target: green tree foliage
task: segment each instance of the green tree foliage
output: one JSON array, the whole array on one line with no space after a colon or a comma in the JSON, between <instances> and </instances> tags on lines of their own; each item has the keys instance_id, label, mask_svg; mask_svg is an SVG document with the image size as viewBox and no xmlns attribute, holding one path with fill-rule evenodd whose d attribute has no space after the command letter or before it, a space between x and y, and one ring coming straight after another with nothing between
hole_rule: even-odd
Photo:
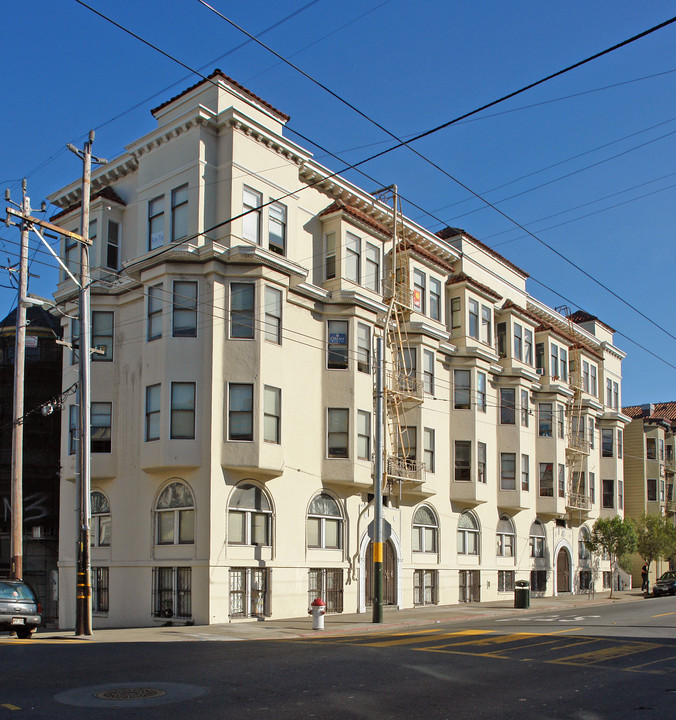
<instances>
[{"instance_id":1,"label":"green tree foliage","mask_svg":"<svg viewBox=\"0 0 676 720\"><path fill-rule=\"evenodd\" d=\"M645 514L636 522L636 529L637 539L636 550L649 566L655 560L668 557L670 549L670 530L674 530L663 515Z\"/></svg>"},{"instance_id":2,"label":"green tree foliage","mask_svg":"<svg viewBox=\"0 0 676 720\"><path fill-rule=\"evenodd\" d=\"M593 525L589 540L585 540L585 545L591 552L598 553L604 551L610 557L611 575L611 584L610 597L613 598L613 575L618 559L626 554L634 552L636 548L637 537L634 525L630 519L617 516L611 518L598 518Z\"/></svg>"}]
</instances>

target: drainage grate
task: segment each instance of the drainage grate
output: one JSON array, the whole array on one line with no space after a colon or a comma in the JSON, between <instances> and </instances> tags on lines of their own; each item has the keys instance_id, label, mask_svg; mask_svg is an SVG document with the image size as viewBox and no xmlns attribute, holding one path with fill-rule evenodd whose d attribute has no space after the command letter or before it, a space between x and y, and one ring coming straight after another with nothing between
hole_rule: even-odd
<instances>
[{"instance_id":1,"label":"drainage grate","mask_svg":"<svg viewBox=\"0 0 676 720\"><path fill-rule=\"evenodd\" d=\"M152 688L132 688L117 688L102 691L94 694L94 697L106 700L112 700L116 701L125 700L142 700L155 698L166 695L165 691Z\"/></svg>"}]
</instances>

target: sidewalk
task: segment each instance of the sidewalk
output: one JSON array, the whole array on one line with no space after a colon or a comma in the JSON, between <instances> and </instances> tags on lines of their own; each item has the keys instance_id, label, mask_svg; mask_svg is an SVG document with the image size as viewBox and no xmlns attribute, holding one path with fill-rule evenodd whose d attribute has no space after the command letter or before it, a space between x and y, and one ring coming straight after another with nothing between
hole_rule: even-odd
<instances>
[{"instance_id":1,"label":"sidewalk","mask_svg":"<svg viewBox=\"0 0 676 720\"><path fill-rule=\"evenodd\" d=\"M514 609L512 599L481 603L423 607L399 610L388 607L384 608L384 623L372 623L372 612L334 615L325 616L325 631L313 631L311 617L257 621L246 621L211 625L191 626L183 625L95 630L92 636L75 636L72 630L40 631L32 637L47 642L169 642L192 641L234 641L270 639L316 638L351 633L384 632L437 623L449 623L543 612L564 613L597 605L644 600L644 595L638 590L613 592L613 599L609 600L609 591L604 591L591 598L586 594L580 595L567 594L555 597L531 598L530 609Z\"/></svg>"}]
</instances>

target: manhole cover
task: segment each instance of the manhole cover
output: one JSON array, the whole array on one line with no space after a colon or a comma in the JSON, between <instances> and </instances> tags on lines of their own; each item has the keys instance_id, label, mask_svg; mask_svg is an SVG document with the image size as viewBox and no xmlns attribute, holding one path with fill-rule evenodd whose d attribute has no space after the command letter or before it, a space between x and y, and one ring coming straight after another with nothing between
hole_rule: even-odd
<instances>
[{"instance_id":1,"label":"manhole cover","mask_svg":"<svg viewBox=\"0 0 676 720\"><path fill-rule=\"evenodd\" d=\"M106 690L94 694L95 697L106 700L135 700L156 698L167 694L165 691L152 688L131 688L119 688Z\"/></svg>"}]
</instances>

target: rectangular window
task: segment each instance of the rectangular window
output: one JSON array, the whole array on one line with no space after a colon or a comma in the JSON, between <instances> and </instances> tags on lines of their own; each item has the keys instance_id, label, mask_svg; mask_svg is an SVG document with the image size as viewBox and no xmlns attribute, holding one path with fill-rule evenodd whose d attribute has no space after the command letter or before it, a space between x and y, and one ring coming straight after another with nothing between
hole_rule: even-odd
<instances>
[{"instance_id":1,"label":"rectangular window","mask_svg":"<svg viewBox=\"0 0 676 720\"><path fill-rule=\"evenodd\" d=\"M343 613L343 587L344 585L342 569L327 569L313 568L308 571L308 607L318 597L323 599L326 603L326 613L330 614Z\"/></svg>"},{"instance_id":2,"label":"rectangular window","mask_svg":"<svg viewBox=\"0 0 676 720\"><path fill-rule=\"evenodd\" d=\"M336 232L326 233L325 274L326 280L336 278Z\"/></svg>"},{"instance_id":3,"label":"rectangular window","mask_svg":"<svg viewBox=\"0 0 676 720\"><path fill-rule=\"evenodd\" d=\"M282 341L282 308L283 296L282 291L266 285L265 292L265 339L275 344L281 345Z\"/></svg>"},{"instance_id":4,"label":"rectangular window","mask_svg":"<svg viewBox=\"0 0 676 720\"><path fill-rule=\"evenodd\" d=\"M148 288L147 317L147 340L152 340L162 337L162 285L160 284Z\"/></svg>"},{"instance_id":5,"label":"rectangular window","mask_svg":"<svg viewBox=\"0 0 676 720\"><path fill-rule=\"evenodd\" d=\"M544 343L536 343L536 370L538 374L543 375L545 371L544 362Z\"/></svg>"},{"instance_id":6,"label":"rectangular window","mask_svg":"<svg viewBox=\"0 0 676 720\"><path fill-rule=\"evenodd\" d=\"M486 472L487 468L486 464L487 460L487 444L479 441L477 444L477 452L478 482L485 484L487 483L487 476Z\"/></svg>"},{"instance_id":7,"label":"rectangular window","mask_svg":"<svg viewBox=\"0 0 676 720\"><path fill-rule=\"evenodd\" d=\"M524 329L524 354L523 361L527 364L533 366L533 332L529 329Z\"/></svg>"},{"instance_id":8,"label":"rectangular window","mask_svg":"<svg viewBox=\"0 0 676 720\"><path fill-rule=\"evenodd\" d=\"M109 568L105 567L91 567L91 586L92 612L96 614L106 614L109 610Z\"/></svg>"},{"instance_id":9,"label":"rectangular window","mask_svg":"<svg viewBox=\"0 0 676 720\"><path fill-rule=\"evenodd\" d=\"M488 345L492 345L492 315L491 310L489 307L482 305L481 312L481 341Z\"/></svg>"},{"instance_id":10,"label":"rectangular window","mask_svg":"<svg viewBox=\"0 0 676 720\"><path fill-rule=\"evenodd\" d=\"M414 308L421 313L425 315L426 309L425 301L426 295L426 274L417 269L414 269L413 274L413 300Z\"/></svg>"},{"instance_id":11,"label":"rectangular window","mask_svg":"<svg viewBox=\"0 0 676 720\"><path fill-rule=\"evenodd\" d=\"M76 278L79 273L79 266L80 248L78 242L69 236L63 236L64 250L64 258L66 266ZM63 274L64 279L69 277L65 272ZM76 227L72 232L78 233L79 231Z\"/></svg>"},{"instance_id":12,"label":"rectangular window","mask_svg":"<svg viewBox=\"0 0 676 720\"><path fill-rule=\"evenodd\" d=\"M660 461L664 462L664 440L660 437L658 441L659 453L659 457ZM622 431L618 431L618 436L619 438L619 433ZM618 444L619 446L619 441Z\"/></svg>"},{"instance_id":13,"label":"rectangular window","mask_svg":"<svg viewBox=\"0 0 676 720\"><path fill-rule=\"evenodd\" d=\"M560 376L563 381L566 382L568 381L568 357L566 348L560 346Z\"/></svg>"},{"instance_id":14,"label":"rectangular window","mask_svg":"<svg viewBox=\"0 0 676 720\"><path fill-rule=\"evenodd\" d=\"M262 618L270 615L270 604L269 593L270 569L246 568L231 568L229 572L230 587L229 598L229 614L231 618L240 618L255 617Z\"/></svg>"},{"instance_id":15,"label":"rectangular window","mask_svg":"<svg viewBox=\"0 0 676 720\"><path fill-rule=\"evenodd\" d=\"M610 408L612 408L613 395L612 394L612 382L609 378L606 382L606 405Z\"/></svg>"},{"instance_id":16,"label":"rectangular window","mask_svg":"<svg viewBox=\"0 0 676 720\"><path fill-rule=\"evenodd\" d=\"M114 313L111 311L92 311L92 325L91 344L93 349L101 350L104 352L92 353L92 361L113 361L114 323Z\"/></svg>"},{"instance_id":17,"label":"rectangular window","mask_svg":"<svg viewBox=\"0 0 676 720\"><path fill-rule=\"evenodd\" d=\"M170 435L171 439L195 439L195 411L196 385L192 382L171 382L171 404Z\"/></svg>"},{"instance_id":18,"label":"rectangular window","mask_svg":"<svg viewBox=\"0 0 676 720\"><path fill-rule=\"evenodd\" d=\"M77 445L79 438L78 426L79 408L77 405L69 405L69 455L72 455L76 453Z\"/></svg>"},{"instance_id":19,"label":"rectangular window","mask_svg":"<svg viewBox=\"0 0 676 720\"><path fill-rule=\"evenodd\" d=\"M455 441L455 481L471 481L471 441Z\"/></svg>"},{"instance_id":20,"label":"rectangular window","mask_svg":"<svg viewBox=\"0 0 676 720\"><path fill-rule=\"evenodd\" d=\"M413 602L415 606L436 605L438 602L437 588L438 584L438 571L434 570L429 570L419 569L414 571L414 595Z\"/></svg>"},{"instance_id":21,"label":"rectangular window","mask_svg":"<svg viewBox=\"0 0 676 720\"><path fill-rule=\"evenodd\" d=\"M559 498L565 498L565 465L561 464L558 464L558 494Z\"/></svg>"},{"instance_id":22,"label":"rectangular window","mask_svg":"<svg viewBox=\"0 0 676 720\"><path fill-rule=\"evenodd\" d=\"M327 449L329 458L345 458L349 457L348 448L349 416L349 410L342 408L329 408L327 416Z\"/></svg>"},{"instance_id":23,"label":"rectangular window","mask_svg":"<svg viewBox=\"0 0 676 720\"><path fill-rule=\"evenodd\" d=\"M590 472L588 473L589 479L589 483L590 501L592 505L596 502L596 494L595 477L595 473Z\"/></svg>"},{"instance_id":24,"label":"rectangular window","mask_svg":"<svg viewBox=\"0 0 676 720\"><path fill-rule=\"evenodd\" d=\"M486 374L482 372L477 372L477 409L480 411L485 413L487 409L486 378Z\"/></svg>"},{"instance_id":25,"label":"rectangular window","mask_svg":"<svg viewBox=\"0 0 676 720\"><path fill-rule=\"evenodd\" d=\"M194 281L174 281L173 286L173 298L172 331L173 337L197 337L197 305L198 283Z\"/></svg>"},{"instance_id":26,"label":"rectangular window","mask_svg":"<svg viewBox=\"0 0 676 720\"><path fill-rule=\"evenodd\" d=\"M515 424L515 388L500 388L500 424Z\"/></svg>"},{"instance_id":27,"label":"rectangular window","mask_svg":"<svg viewBox=\"0 0 676 720\"><path fill-rule=\"evenodd\" d=\"M106 266L110 269L117 271L119 268L119 223L110 219L108 222L107 244L106 251Z\"/></svg>"},{"instance_id":28,"label":"rectangular window","mask_svg":"<svg viewBox=\"0 0 676 720\"><path fill-rule=\"evenodd\" d=\"M618 409L619 407L619 386L617 382L613 382L613 409Z\"/></svg>"},{"instance_id":29,"label":"rectangular window","mask_svg":"<svg viewBox=\"0 0 676 720\"><path fill-rule=\"evenodd\" d=\"M498 592L514 592L514 585L515 571L511 570L512 571L498 570Z\"/></svg>"},{"instance_id":30,"label":"rectangular window","mask_svg":"<svg viewBox=\"0 0 676 720\"><path fill-rule=\"evenodd\" d=\"M79 321L76 317L71 320L71 365L79 363Z\"/></svg>"},{"instance_id":31,"label":"rectangular window","mask_svg":"<svg viewBox=\"0 0 676 720\"><path fill-rule=\"evenodd\" d=\"M456 337L459 335L461 327L461 320L462 316L461 311L461 299L456 297L451 299L451 322L452 336Z\"/></svg>"},{"instance_id":32,"label":"rectangular window","mask_svg":"<svg viewBox=\"0 0 676 720\"><path fill-rule=\"evenodd\" d=\"M348 365L348 321L329 320L327 323L328 341L327 348L327 365L328 369L347 369Z\"/></svg>"},{"instance_id":33,"label":"rectangular window","mask_svg":"<svg viewBox=\"0 0 676 720\"><path fill-rule=\"evenodd\" d=\"M171 238L172 242L176 242L187 237L188 233L188 183L182 186L173 190L171 194Z\"/></svg>"},{"instance_id":34,"label":"rectangular window","mask_svg":"<svg viewBox=\"0 0 676 720\"><path fill-rule=\"evenodd\" d=\"M529 403L529 395L528 391L521 389L521 424L524 428L529 426L529 416L530 412Z\"/></svg>"},{"instance_id":35,"label":"rectangular window","mask_svg":"<svg viewBox=\"0 0 676 720\"><path fill-rule=\"evenodd\" d=\"M264 386L264 441L269 443L280 444L281 440L281 389L270 386Z\"/></svg>"},{"instance_id":36,"label":"rectangular window","mask_svg":"<svg viewBox=\"0 0 676 720\"><path fill-rule=\"evenodd\" d=\"M470 336L478 340L479 336L479 330L478 326L479 320L479 306L478 302L469 298L468 305L469 333Z\"/></svg>"},{"instance_id":37,"label":"rectangular window","mask_svg":"<svg viewBox=\"0 0 676 720\"><path fill-rule=\"evenodd\" d=\"M279 202L275 202L269 205L268 216L268 231L269 250L282 256L286 255L287 214L287 207Z\"/></svg>"},{"instance_id":38,"label":"rectangular window","mask_svg":"<svg viewBox=\"0 0 676 720\"><path fill-rule=\"evenodd\" d=\"M402 426L400 436L396 438L397 448L397 453L398 457L415 463L417 459L417 428L414 426Z\"/></svg>"},{"instance_id":39,"label":"rectangular window","mask_svg":"<svg viewBox=\"0 0 676 720\"><path fill-rule=\"evenodd\" d=\"M514 359L522 361L523 357L523 329L521 325L514 322L513 348L514 354Z\"/></svg>"},{"instance_id":40,"label":"rectangular window","mask_svg":"<svg viewBox=\"0 0 676 720\"><path fill-rule=\"evenodd\" d=\"M160 419L161 387L160 383L146 387L145 420L145 441L151 441L159 439L160 435Z\"/></svg>"},{"instance_id":41,"label":"rectangular window","mask_svg":"<svg viewBox=\"0 0 676 720\"><path fill-rule=\"evenodd\" d=\"M236 339L253 339L255 326L255 283L242 283L234 282L230 284L230 337Z\"/></svg>"},{"instance_id":42,"label":"rectangular window","mask_svg":"<svg viewBox=\"0 0 676 720\"><path fill-rule=\"evenodd\" d=\"M614 499L614 479L603 479L602 482L602 504L603 508L610 509L614 508L615 504Z\"/></svg>"},{"instance_id":43,"label":"rectangular window","mask_svg":"<svg viewBox=\"0 0 676 720\"><path fill-rule=\"evenodd\" d=\"M614 432L612 429L601 429L602 453L602 457L610 458L614 456L613 440Z\"/></svg>"},{"instance_id":44,"label":"rectangular window","mask_svg":"<svg viewBox=\"0 0 676 720\"><path fill-rule=\"evenodd\" d=\"M228 415L228 439L232 441L252 441L254 437L253 429L254 425L253 418L253 384L243 383L229 383L229 390Z\"/></svg>"},{"instance_id":45,"label":"rectangular window","mask_svg":"<svg viewBox=\"0 0 676 720\"><path fill-rule=\"evenodd\" d=\"M192 614L191 605L191 567L158 567L153 569L153 613L155 617L164 618L190 618Z\"/></svg>"},{"instance_id":46,"label":"rectangular window","mask_svg":"<svg viewBox=\"0 0 676 720\"><path fill-rule=\"evenodd\" d=\"M435 430L430 428L424 428L423 436L424 442L424 459L425 467L428 472L435 473Z\"/></svg>"},{"instance_id":47,"label":"rectangular window","mask_svg":"<svg viewBox=\"0 0 676 720\"><path fill-rule=\"evenodd\" d=\"M380 291L380 249L376 246L370 243L366 243L364 280L364 287L377 293Z\"/></svg>"},{"instance_id":48,"label":"rectangular window","mask_svg":"<svg viewBox=\"0 0 676 720\"><path fill-rule=\"evenodd\" d=\"M371 460L371 413L359 410L357 416L357 458L364 460Z\"/></svg>"},{"instance_id":49,"label":"rectangular window","mask_svg":"<svg viewBox=\"0 0 676 720\"><path fill-rule=\"evenodd\" d=\"M148 249L152 250L162 246L164 243L164 195L155 198L148 203Z\"/></svg>"},{"instance_id":50,"label":"rectangular window","mask_svg":"<svg viewBox=\"0 0 676 720\"><path fill-rule=\"evenodd\" d=\"M454 409L470 409L471 382L469 370L454 370Z\"/></svg>"},{"instance_id":51,"label":"rectangular window","mask_svg":"<svg viewBox=\"0 0 676 720\"><path fill-rule=\"evenodd\" d=\"M620 429L618 429L617 434L617 444L618 458L621 459L623 458L623 431Z\"/></svg>"},{"instance_id":52,"label":"rectangular window","mask_svg":"<svg viewBox=\"0 0 676 720\"><path fill-rule=\"evenodd\" d=\"M542 497L554 497L553 476L553 463L539 463L539 495Z\"/></svg>"},{"instance_id":53,"label":"rectangular window","mask_svg":"<svg viewBox=\"0 0 676 720\"><path fill-rule=\"evenodd\" d=\"M565 409L563 405L558 405L557 408L558 437L563 440L565 436Z\"/></svg>"},{"instance_id":54,"label":"rectangular window","mask_svg":"<svg viewBox=\"0 0 676 720\"><path fill-rule=\"evenodd\" d=\"M356 283L361 283L361 238L348 232L346 235L346 268L345 275L346 279L350 280Z\"/></svg>"},{"instance_id":55,"label":"rectangular window","mask_svg":"<svg viewBox=\"0 0 676 720\"><path fill-rule=\"evenodd\" d=\"M357 370L360 372L367 373L371 372L370 362L371 348L371 341L370 326L358 322L357 329Z\"/></svg>"},{"instance_id":56,"label":"rectangular window","mask_svg":"<svg viewBox=\"0 0 676 720\"><path fill-rule=\"evenodd\" d=\"M657 502L657 479L646 479L647 489L647 501L652 502Z\"/></svg>"},{"instance_id":57,"label":"rectangular window","mask_svg":"<svg viewBox=\"0 0 676 720\"><path fill-rule=\"evenodd\" d=\"M245 213L242 218L242 238L258 245L260 241L262 194L244 186L243 189L243 212Z\"/></svg>"},{"instance_id":58,"label":"rectangular window","mask_svg":"<svg viewBox=\"0 0 676 720\"><path fill-rule=\"evenodd\" d=\"M532 592L545 593L547 588L547 570L532 570L530 574L531 590Z\"/></svg>"},{"instance_id":59,"label":"rectangular window","mask_svg":"<svg viewBox=\"0 0 676 720\"><path fill-rule=\"evenodd\" d=\"M425 350L423 353L423 382L424 392L429 395L433 396L435 392L434 363L435 361L434 356L434 352Z\"/></svg>"},{"instance_id":60,"label":"rectangular window","mask_svg":"<svg viewBox=\"0 0 676 720\"><path fill-rule=\"evenodd\" d=\"M593 450L595 447L595 423L594 419L590 417L588 421L588 432L590 447Z\"/></svg>"},{"instance_id":61,"label":"rectangular window","mask_svg":"<svg viewBox=\"0 0 676 720\"><path fill-rule=\"evenodd\" d=\"M91 402L91 436L90 440L92 453L111 453L112 402Z\"/></svg>"},{"instance_id":62,"label":"rectangular window","mask_svg":"<svg viewBox=\"0 0 676 720\"><path fill-rule=\"evenodd\" d=\"M539 403L539 410L538 433L540 437L552 437L552 423L553 419L552 416L553 408L551 403Z\"/></svg>"},{"instance_id":63,"label":"rectangular window","mask_svg":"<svg viewBox=\"0 0 676 720\"><path fill-rule=\"evenodd\" d=\"M661 503L665 502L665 480L661 479L659 485L659 499Z\"/></svg>"},{"instance_id":64,"label":"rectangular window","mask_svg":"<svg viewBox=\"0 0 676 720\"><path fill-rule=\"evenodd\" d=\"M516 490L516 479L515 475L516 471L516 453L501 453L500 456L501 465L500 472L500 490Z\"/></svg>"},{"instance_id":65,"label":"rectangular window","mask_svg":"<svg viewBox=\"0 0 676 720\"><path fill-rule=\"evenodd\" d=\"M506 346L507 342L506 329L506 322L502 322L496 324L497 348L499 357L503 358L507 357L507 350Z\"/></svg>"},{"instance_id":66,"label":"rectangular window","mask_svg":"<svg viewBox=\"0 0 676 720\"><path fill-rule=\"evenodd\" d=\"M618 480L618 509L622 510L624 507L623 480Z\"/></svg>"},{"instance_id":67,"label":"rectangular window","mask_svg":"<svg viewBox=\"0 0 676 720\"><path fill-rule=\"evenodd\" d=\"M529 455L521 455L522 475L522 484L521 486L523 491L529 491Z\"/></svg>"},{"instance_id":68,"label":"rectangular window","mask_svg":"<svg viewBox=\"0 0 676 720\"><path fill-rule=\"evenodd\" d=\"M558 346L552 343L550 350L550 375L554 378L559 377L559 350Z\"/></svg>"},{"instance_id":69,"label":"rectangular window","mask_svg":"<svg viewBox=\"0 0 676 720\"><path fill-rule=\"evenodd\" d=\"M657 456L657 450L656 439L648 437L646 439L646 459L651 460L655 460Z\"/></svg>"},{"instance_id":70,"label":"rectangular window","mask_svg":"<svg viewBox=\"0 0 676 720\"><path fill-rule=\"evenodd\" d=\"M430 301L429 316L433 319L441 321L442 317L441 310L441 283L438 279L430 277L429 284Z\"/></svg>"},{"instance_id":71,"label":"rectangular window","mask_svg":"<svg viewBox=\"0 0 676 720\"><path fill-rule=\"evenodd\" d=\"M598 391L597 380L597 369L595 365L590 365L590 392L593 396L597 396Z\"/></svg>"}]
</instances>

